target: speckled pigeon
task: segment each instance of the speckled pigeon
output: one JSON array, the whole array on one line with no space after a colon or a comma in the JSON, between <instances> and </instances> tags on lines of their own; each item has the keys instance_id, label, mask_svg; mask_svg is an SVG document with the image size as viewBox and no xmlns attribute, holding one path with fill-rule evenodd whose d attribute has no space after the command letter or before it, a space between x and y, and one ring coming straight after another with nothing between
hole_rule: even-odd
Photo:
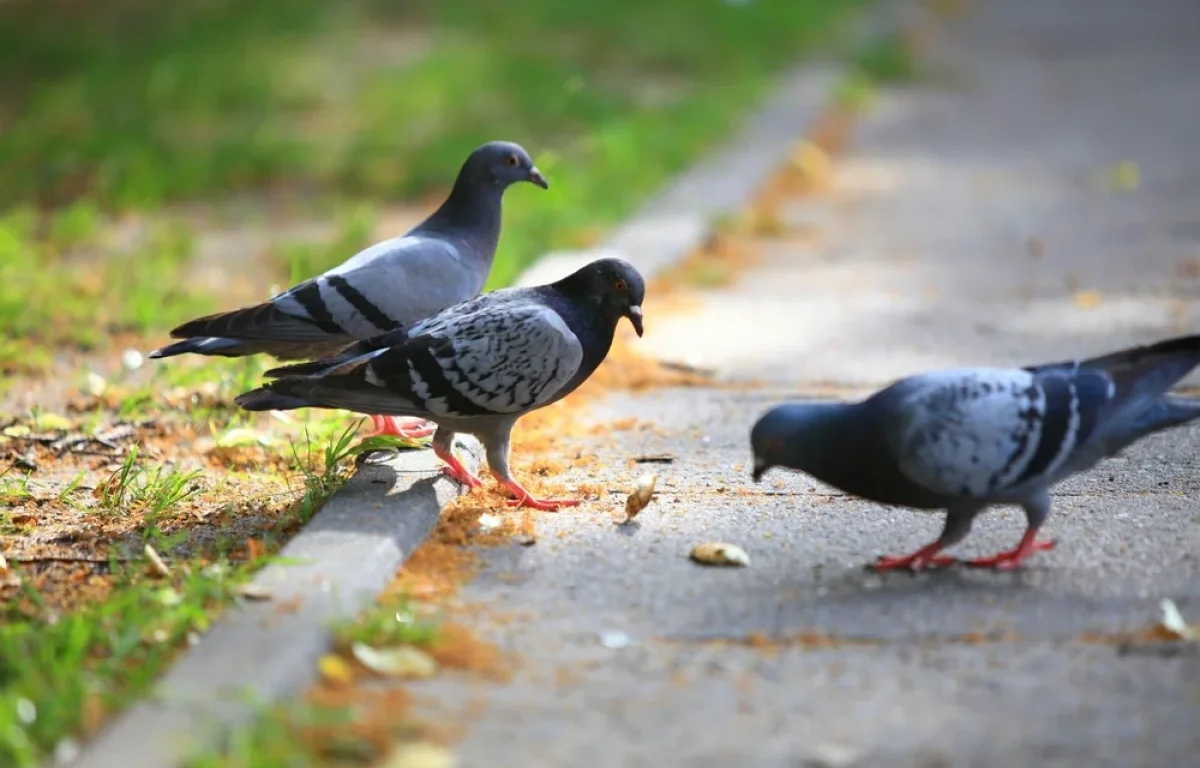
<instances>
[{"instance_id":1,"label":"speckled pigeon","mask_svg":"<svg viewBox=\"0 0 1200 768\"><path fill-rule=\"evenodd\" d=\"M509 504L550 510L579 501L536 499L512 478L508 464L511 428L522 415L562 399L582 384L607 357L619 318L627 317L641 337L644 278L629 264L616 258L596 260L555 283L532 287L502 289L467 300L408 328L360 341L325 359L283 367L266 372L276 379L235 399L246 410L257 411L316 407L425 418L438 424L432 443L436 454L447 464L443 471L470 488L481 484L451 453L455 432L475 434L484 445L491 473L517 497Z\"/></svg>"},{"instance_id":2,"label":"speckled pigeon","mask_svg":"<svg viewBox=\"0 0 1200 768\"><path fill-rule=\"evenodd\" d=\"M1028 526L1017 548L967 563L979 567L1013 569L1034 552L1053 548L1055 541L1038 542L1035 536L1051 510L1050 489L1058 482L1115 455L1141 437L1200 418L1200 402L1169 397L1166 392L1200 363L1200 334L1122 350L1096 358L1017 368L974 368L938 371L903 379L857 403L786 403L772 408L760 418L751 431L755 481L773 466L797 469L847 493L884 504L948 512L939 539L907 556L881 558L873 567L880 570L950 565L956 560L939 553L967 536L975 516L992 504L1022 505Z\"/></svg>"},{"instance_id":3,"label":"speckled pigeon","mask_svg":"<svg viewBox=\"0 0 1200 768\"><path fill-rule=\"evenodd\" d=\"M504 191L513 183L527 181L545 189L549 186L524 149L515 143L494 141L475 149L464 162L449 196L431 216L405 234L368 247L341 264L258 305L192 320L172 330L170 336L184 340L151 352L150 358L164 358L186 353L231 357L267 353L288 361L330 354L352 342L413 324L482 291L492 265L501 230L501 203ZM433 427L418 421L403 427L396 419L372 415L376 433L419 438L433 433Z\"/></svg>"}]
</instances>

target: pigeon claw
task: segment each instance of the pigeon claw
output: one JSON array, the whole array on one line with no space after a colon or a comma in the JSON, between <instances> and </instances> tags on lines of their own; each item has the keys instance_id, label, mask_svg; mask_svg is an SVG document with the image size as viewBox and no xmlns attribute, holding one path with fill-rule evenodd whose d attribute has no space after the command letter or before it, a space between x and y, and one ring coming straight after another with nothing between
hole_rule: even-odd
<instances>
[{"instance_id":1,"label":"pigeon claw","mask_svg":"<svg viewBox=\"0 0 1200 768\"><path fill-rule=\"evenodd\" d=\"M403 425L401 419L391 416L371 415L374 430L369 437L389 435L407 439L413 439L431 436L436 430L436 426L429 422L418 419L407 418L402 420L410 426Z\"/></svg>"},{"instance_id":2,"label":"pigeon claw","mask_svg":"<svg viewBox=\"0 0 1200 768\"><path fill-rule=\"evenodd\" d=\"M575 506L581 502L577 499L539 499L533 496L515 481L497 476L496 479L516 497L506 501L507 505L514 508L527 507L549 512L556 512L560 507Z\"/></svg>"},{"instance_id":3,"label":"pigeon claw","mask_svg":"<svg viewBox=\"0 0 1200 768\"><path fill-rule=\"evenodd\" d=\"M1036 530L1031 530L1026 532L1017 548L992 556L966 561L968 566L978 568L987 568L997 570L1013 570L1019 567L1028 556L1040 551L1048 551L1054 549L1057 544L1057 540L1036 541Z\"/></svg>"},{"instance_id":4,"label":"pigeon claw","mask_svg":"<svg viewBox=\"0 0 1200 768\"><path fill-rule=\"evenodd\" d=\"M482 481L471 473L450 451L444 451L435 445L434 452L446 465L442 469L443 473L462 485L472 489L482 487Z\"/></svg>"},{"instance_id":5,"label":"pigeon claw","mask_svg":"<svg viewBox=\"0 0 1200 768\"><path fill-rule=\"evenodd\" d=\"M874 563L867 567L876 572L900 570L908 570L913 572L933 568L948 567L958 562L956 558L950 556L939 554L942 548L940 543L934 542L909 555L903 556L882 556Z\"/></svg>"}]
</instances>

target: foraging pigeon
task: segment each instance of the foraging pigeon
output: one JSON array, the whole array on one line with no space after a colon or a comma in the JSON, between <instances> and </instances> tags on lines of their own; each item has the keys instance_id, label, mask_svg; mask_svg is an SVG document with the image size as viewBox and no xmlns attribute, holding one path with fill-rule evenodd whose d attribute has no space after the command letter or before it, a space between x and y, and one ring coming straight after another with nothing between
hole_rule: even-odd
<instances>
[{"instance_id":1,"label":"foraging pigeon","mask_svg":"<svg viewBox=\"0 0 1200 768\"><path fill-rule=\"evenodd\" d=\"M240 407L253 411L316 407L427 418L438 425L432 442L435 454L446 463L445 473L470 488L481 484L451 453L455 432L475 434L484 444L489 467L496 479L517 497L509 504L550 510L579 501L536 499L511 477L508 464L511 428L522 415L563 398L582 384L606 358L620 317L628 317L639 337L642 333L643 278L630 264L616 258L596 260L555 283L533 287L503 289L469 299L409 328L360 341L320 361L282 367L266 373L277 380L235 398Z\"/></svg>"},{"instance_id":2,"label":"foraging pigeon","mask_svg":"<svg viewBox=\"0 0 1200 768\"><path fill-rule=\"evenodd\" d=\"M949 565L956 560L938 553L967 536L975 516L992 504L1017 504L1024 508L1028 526L1016 549L967 563L979 567L1014 568L1033 552L1053 548L1055 541L1036 542L1036 533L1051 511L1050 489L1061 480L1090 468L1146 435L1200 418L1200 402L1168 398L1167 391L1200 363L1200 334L1122 350L1096 358L1009 369L979 368L939 371L902 379L858 403L782 404L766 412L751 430L755 482L773 466L797 469L845 492L884 504L947 510L945 525L937 541L904 557L883 557L873 566L878 570Z\"/></svg>"},{"instance_id":3,"label":"foraging pigeon","mask_svg":"<svg viewBox=\"0 0 1200 768\"><path fill-rule=\"evenodd\" d=\"M286 360L304 359L332 353L353 342L414 323L480 293L485 285L500 236L502 195L513 182L528 181L547 190L548 184L521 145L497 141L479 147L464 161L450 195L434 213L407 233L366 248L342 264L254 306L195 319L171 330L171 337L185 339L149 353L150 358L163 358L188 353L212 356L238 357L265 352ZM418 438L432 433L434 428L418 421L416 426L402 427L396 420L372 415L376 433Z\"/></svg>"}]
</instances>

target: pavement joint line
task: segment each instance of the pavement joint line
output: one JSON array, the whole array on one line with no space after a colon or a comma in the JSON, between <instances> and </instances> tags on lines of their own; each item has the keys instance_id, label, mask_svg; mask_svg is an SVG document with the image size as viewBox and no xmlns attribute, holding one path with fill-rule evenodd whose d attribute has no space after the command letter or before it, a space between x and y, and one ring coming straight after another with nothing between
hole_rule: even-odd
<instances>
[{"instance_id":1,"label":"pavement joint line","mask_svg":"<svg viewBox=\"0 0 1200 768\"><path fill-rule=\"evenodd\" d=\"M260 705L281 700L315 679L317 660L330 646L329 620L351 617L378 597L405 559L428 538L445 505L459 495L459 486L441 473L431 450L405 451L386 461L359 463L356 473L282 550L279 557L305 562L300 567L267 566L253 582L274 592L276 600L238 605L227 610L196 647L190 649L159 679L154 692L106 725L73 764L77 768L173 768L195 750L218 741L233 725L251 720L258 710L243 697L231 703L222 693L232 683L254 692ZM824 115L848 64L808 59L781 73L775 88L732 139L687 169L593 250L546 253L513 282L520 286L552 281L603 255L617 252L649 278L681 261L709 237L712 222L749 204L803 133ZM300 609L273 622L263 622L280 602L299 601ZM474 473L480 469L482 450L468 451L465 463ZM186 712L168 702L181 700L190 702ZM382 492L377 483L390 477L389 488ZM333 600L333 593L345 593L346 600ZM310 577L293 578L306 570Z\"/></svg>"}]
</instances>

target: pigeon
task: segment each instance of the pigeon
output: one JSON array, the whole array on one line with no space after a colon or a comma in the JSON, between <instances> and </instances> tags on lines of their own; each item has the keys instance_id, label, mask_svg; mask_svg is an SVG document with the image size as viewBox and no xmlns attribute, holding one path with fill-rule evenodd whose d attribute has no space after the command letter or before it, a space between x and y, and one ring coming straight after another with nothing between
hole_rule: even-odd
<instances>
[{"instance_id":1,"label":"pigeon","mask_svg":"<svg viewBox=\"0 0 1200 768\"><path fill-rule=\"evenodd\" d=\"M433 214L405 234L367 247L343 263L254 306L198 318L172 329L170 337L184 339L149 353L149 358L164 358L187 353L233 358L266 352L282 360L306 359L336 352L353 342L409 325L480 293L487 281L500 235L502 195L511 184L526 181L548 190L548 183L521 145L496 140L473 150L462 166L450 194ZM376 434L422 437L433 433L433 426L417 421L404 427L395 419L372 414Z\"/></svg>"},{"instance_id":2,"label":"pigeon","mask_svg":"<svg viewBox=\"0 0 1200 768\"><path fill-rule=\"evenodd\" d=\"M643 332L644 279L633 266L618 258L597 259L553 284L496 290L464 301L414 325L360 341L322 359L273 369L265 374L275 380L235 398L240 407L253 412L313 407L425 418L438 424L431 444L437 456L445 462L444 472L465 486L478 487L481 483L452 454L455 433L472 433L483 443L491 474L516 497L508 504L552 511L579 501L535 498L512 478L508 465L511 429L521 416L562 399L585 382L607 356L620 318L628 318L639 338Z\"/></svg>"},{"instance_id":3,"label":"pigeon","mask_svg":"<svg viewBox=\"0 0 1200 768\"><path fill-rule=\"evenodd\" d=\"M1070 476L1088 470L1147 435L1200 418L1200 402L1171 397L1166 392L1200 363L1200 334L1125 349L1094 358L1014 368L970 368L936 371L901 379L861 401L850 403L783 403L765 412L752 428L753 478L757 483L772 466L796 469L844 492L883 504L947 512L943 529L938 540L906 556L883 556L872 567L879 571L947 566L958 561L940 553L966 537L976 516L993 504L1014 504L1023 507L1028 525L1016 549L969 561L968 565L1006 570L1016 568L1032 553L1054 548L1056 541L1037 541L1037 533L1051 511L1051 487Z\"/></svg>"}]
</instances>

